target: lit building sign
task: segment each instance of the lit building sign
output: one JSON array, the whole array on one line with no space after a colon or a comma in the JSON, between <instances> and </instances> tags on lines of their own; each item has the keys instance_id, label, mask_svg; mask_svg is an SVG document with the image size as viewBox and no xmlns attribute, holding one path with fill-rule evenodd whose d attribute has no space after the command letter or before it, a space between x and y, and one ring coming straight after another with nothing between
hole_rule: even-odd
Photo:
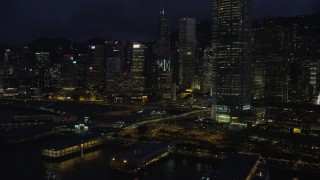
<instances>
[{"instance_id":1,"label":"lit building sign","mask_svg":"<svg viewBox=\"0 0 320 180\"><path fill-rule=\"evenodd\" d=\"M299 128L294 128L293 131L294 134L301 134L301 129Z\"/></svg>"},{"instance_id":2,"label":"lit building sign","mask_svg":"<svg viewBox=\"0 0 320 180\"><path fill-rule=\"evenodd\" d=\"M170 67L171 61L170 60L162 59L164 60L159 60L157 61L158 69L159 67L162 71L166 72L170 72L171 70L171 65Z\"/></svg>"},{"instance_id":3,"label":"lit building sign","mask_svg":"<svg viewBox=\"0 0 320 180\"><path fill-rule=\"evenodd\" d=\"M140 48L140 44L134 44L133 47L135 49Z\"/></svg>"},{"instance_id":4,"label":"lit building sign","mask_svg":"<svg viewBox=\"0 0 320 180\"><path fill-rule=\"evenodd\" d=\"M251 108L251 106L249 105L245 105L244 107L243 105L243 110L250 110Z\"/></svg>"}]
</instances>

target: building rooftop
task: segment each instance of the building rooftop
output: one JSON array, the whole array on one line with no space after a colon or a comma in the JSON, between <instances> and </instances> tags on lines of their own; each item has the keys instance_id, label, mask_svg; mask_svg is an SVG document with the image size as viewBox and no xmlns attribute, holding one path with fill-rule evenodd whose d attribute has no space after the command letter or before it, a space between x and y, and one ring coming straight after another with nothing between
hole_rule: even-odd
<instances>
[{"instance_id":1,"label":"building rooftop","mask_svg":"<svg viewBox=\"0 0 320 180\"><path fill-rule=\"evenodd\" d=\"M148 159L149 157L164 151L168 149L168 144L166 143L151 143L147 144L144 144L136 146L134 148L118 153L114 155L115 160L120 161L127 161L133 163L141 161L145 159Z\"/></svg>"},{"instance_id":2,"label":"building rooftop","mask_svg":"<svg viewBox=\"0 0 320 180\"><path fill-rule=\"evenodd\" d=\"M51 141L45 145L44 149L47 149L58 150L73 146L78 145L83 142L86 142L95 139L99 138L101 135L101 133L86 133L88 134L80 135L76 135L62 138L56 139L55 139Z\"/></svg>"},{"instance_id":3,"label":"building rooftop","mask_svg":"<svg viewBox=\"0 0 320 180\"><path fill-rule=\"evenodd\" d=\"M234 154L229 157L218 167L213 172L212 177L215 179L246 179L258 160L260 156L259 154Z\"/></svg>"}]
</instances>

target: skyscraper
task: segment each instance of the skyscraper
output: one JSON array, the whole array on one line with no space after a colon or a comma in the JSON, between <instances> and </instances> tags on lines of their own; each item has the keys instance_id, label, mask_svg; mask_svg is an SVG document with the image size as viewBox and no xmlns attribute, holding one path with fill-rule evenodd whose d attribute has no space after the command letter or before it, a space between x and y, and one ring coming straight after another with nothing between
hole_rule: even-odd
<instances>
[{"instance_id":1,"label":"skyscraper","mask_svg":"<svg viewBox=\"0 0 320 180\"><path fill-rule=\"evenodd\" d=\"M179 21L179 38L178 47L179 69L179 84L182 90L183 89L187 89L191 88L192 79L195 73L196 51L195 53L196 43L196 22L195 18L181 18Z\"/></svg>"},{"instance_id":2,"label":"skyscraper","mask_svg":"<svg viewBox=\"0 0 320 180\"><path fill-rule=\"evenodd\" d=\"M100 92L104 90L103 86L105 85L105 62L104 45L90 45L89 48L89 59L90 57L89 64L88 77L89 89L90 91L95 92L95 93L100 91Z\"/></svg>"},{"instance_id":3,"label":"skyscraper","mask_svg":"<svg viewBox=\"0 0 320 180\"><path fill-rule=\"evenodd\" d=\"M3 76L4 78L3 69L3 65L1 62L0 67L0 98L2 96L3 92Z\"/></svg>"},{"instance_id":4,"label":"skyscraper","mask_svg":"<svg viewBox=\"0 0 320 180\"><path fill-rule=\"evenodd\" d=\"M68 54L64 55L64 61L61 66L61 86L64 90L68 90L71 91L77 88L78 88L78 84L79 74L78 76L79 68L78 63L73 54Z\"/></svg>"},{"instance_id":5,"label":"skyscraper","mask_svg":"<svg viewBox=\"0 0 320 180\"><path fill-rule=\"evenodd\" d=\"M145 90L145 79L144 72L145 56L145 52L146 46L140 43L133 43L132 57L131 71L132 83L132 91L135 96L140 96L144 94Z\"/></svg>"},{"instance_id":6,"label":"skyscraper","mask_svg":"<svg viewBox=\"0 0 320 180\"><path fill-rule=\"evenodd\" d=\"M210 48L206 48L204 52L203 62L202 73L202 87L201 87L203 95L204 94L212 94L212 49Z\"/></svg>"},{"instance_id":7,"label":"skyscraper","mask_svg":"<svg viewBox=\"0 0 320 180\"><path fill-rule=\"evenodd\" d=\"M35 67L33 70L33 86L37 88L39 88L43 91L45 91L45 89L50 87L50 74L49 70L50 62L50 53L48 52L36 52L35 55Z\"/></svg>"},{"instance_id":8,"label":"skyscraper","mask_svg":"<svg viewBox=\"0 0 320 180\"><path fill-rule=\"evenodd\" d=\"M287 88L286 87L287 79L286 74L288 65L287 64L287 60L285 57L285 37L284 28L274 23L274 19L271 17L266 17L262 23L256 23L253 30L254 34L253 53L253 62L252 60L253 67L252 90L253 99L261 100L265 98L266 100L271 101L285 101L286 97Z\"/></svg>"},{"instance_id":9,"label":"skyscraper","mask_svg":"<svg viewBox=\"0 0 320 180\"><path fill-rule=\"evenodd\" d=\"M170 22L166 19L165 15L164 4L161 11L160 10L159 27L159 34L158 38L157 43L153 45L153 52L155 55L155 61L153 66L155 67L155 73L156 75L155 80L157 81L156 88L155 88L157 93L156 94L162 99L160 100L170 101L172 97L172 70L171 66L170 47Z\"/></svg>"},{"instance_id":10,"label":"skyscraper","mask_svg":"<svg viewBox=\"0 0 320 180\"><path fill-rule=\"evenodd\" d=\"M115 93L113 92L118 91L119 83L120 79L118 78L122 77L124 64L125 63L124 50L124 42L121 42L117 40L113 41L107 41L106 44L106 92L110 94L111 93Z\"/></svg>"},{"instance_id":11,"label":"skyscraper","mask_svg":"<svg viewBox=\"0 0 320 180\"><path fill-rule=\"evenodd\" d=\"M158 54L160 59L170 59L170 22L166 19L165 15L164 4L163 7L160 13L159 24L159 31L158 48Z\"/></svg>"},{"instance_id":12,"label":"skyscraper","mask_svg":"<svg viewBox=\"0 0 320 180\"><path fill-rule=\"evenodd\" d=\"M241 120L242 112L250 109L250 82L251 50L252 3L251 0L213 0L213 40L212 42L213 56L213 117L219 122L228 122Z\"/></svg>"}]
</instances>

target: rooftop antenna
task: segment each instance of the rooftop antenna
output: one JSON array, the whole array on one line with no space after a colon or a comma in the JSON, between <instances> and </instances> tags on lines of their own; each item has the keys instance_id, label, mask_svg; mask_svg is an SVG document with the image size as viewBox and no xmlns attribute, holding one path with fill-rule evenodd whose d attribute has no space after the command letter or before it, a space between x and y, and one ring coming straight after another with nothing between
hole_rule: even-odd
<instances>
[{"instance_id":1,"label":"rooftop antenna","mask_svg":"<svg viewBox=\"0 0 320 180\"><path fill-rule=\"evenodd\" d=\"M165 10L164 4L164 0L162 0L162 8L160 12L160 15L164 16L165 15L165 11L164 8Z\"/></svg>"}]
</instances>

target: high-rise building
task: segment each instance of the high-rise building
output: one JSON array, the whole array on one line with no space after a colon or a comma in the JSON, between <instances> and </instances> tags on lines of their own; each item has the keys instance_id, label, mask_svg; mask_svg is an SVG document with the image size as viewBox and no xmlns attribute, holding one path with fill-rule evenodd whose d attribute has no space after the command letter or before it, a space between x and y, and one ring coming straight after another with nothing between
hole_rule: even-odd
<instances>
[{"instance_id":1,"label":"high-rise building","mask_svg":"<svg viewBox=\"0 0 320 180\"><path fill-rule=\"evenodd\" d=\"M203 94L207 94L212 95L212 49L210 48L206 48L204 52L203 62L202 73L202 85L201 89Z\"/></svg>"},{"instance_id":2,"label":"high-rise building","mask_svg":"<svg viewBox=\"0 0 320 180\"><path fill-rule=\"evenodd\" d=\"M63 90L71 91L76 89L77 87L78 89L78 85L79 73L78 75L79 69L78 62L74 55L72 54L65 54L64 57L64 62L62 63L61 70L61 88L65 89Z\"/></svg>"},{"instance_id":3,"label":"high-rise building","mask_svg":"<svg viewBox=\"0 0 320 180\"><path fill-rule=\"evenodd\" d=\"M156 81L156 83L153 88L157 93L156 93L160 98L162 100L167 101L171 101L172 97L172 82L173 78L172 76L173 74L171 66L170 45L170 22L166 19L165 15L164 4L163 7L161 11L160 10L159 27L159 36L157 42L153 46L153 52L155 55L155 60L152 66L154 67L154 75L155 73L154 81Z\"/></svg>"},{"instance_id":4,"label":"high-rise building","mask_svg":"<svg viewBox=\"0 0 320 180\"><path fill-rule=\"evenodd\" d=\"M4 76L3 71L3 65L4 64L0 63L0 98L2 96L3 92L3 80Z\"/></svg>"},{"instance_id":5,"label":"high-rise building","mask_svg":"<svg viewBox=\"0 0 320 180\"><path fill-rule=\"evenodd\" d=\"M44 91L45 89L50 87L50 73L49 69L50 63L50 53L48 52L37 52L33 55L35 55L35 67L33 70L33 87L40 88L40 90Z\"/></svg>"},{"instance_id":6,"label":"high-rise building","mask_svg":"<svg viewBox=\"0 0 320 180\"><path fill-rule=\"evenodd\" d=\"M164 6L163 4L163 8L160 13L159 24L159 35L157 44L157 48L155 48L155 50L160 59L170 59L170 21L166 19L165 14Z\"/></svg>"},{"instance_id":7,"label":"high-rise building","mask_svg":"<svg viewBox=\"0 0 320 180\"><path fill-rule=\"evenodd\" d=\"M266 99L269 101L285 101L287 96L286 97L287 87L287 79L286 75L287 71L287 61L285 57L285 40L284 29L280 26L275 24L273 18L267 16L261 24L255 23L254 30L253 57L253 61L252 94L253 99L258 100Z\"/></svg>"},{"instance_id":8,"label":"high-rise building","mask_svg":"<svg viewBox=\"0 0 320 180\"><path fill-rule=\"evenodd\" d=\"M89 63L88 76L89 90L93 92L95 94L104 90L105 80L105 62L104 45L89 45Z\"/></svg>"},{"instance_id":9,"label":"high-rise building","mask_svg":"<svg viewBox=\"0 0 320 180\"><path fill-rule=\"evenodd\" d=\"M77 59L76 59L79 70L79 78L78 85L81 89L85 90L89 89L88 77L90 69L88 67L89 61L88 63L89 55L87 54L79 53L81 54L77 54Z\"/></svg>"},{"instance_id":10,"label":"high-rise building","mask_svg":"<svg viewBox=\"0 0 320 180\"><path fill-rule=\"evenodd\" d=\"M187 89L191 88L192 80L195 73L196 51L196 22L195 18L182 18L180 19L179 20L179 41L177 45L178 46L179 76L179 85L181 89Z\"/></svg>"},{"instance_id":11,"label":"high-rise building","mask_svg":"<svg viewBox=\"0 0 320 180\"><path fill-rule=\"evenodd\" d=\"M131 89L134 96L142 96L145 92L145 78L144 74L145 58L145 52L146 46L140 43L135 42L132 46L132 56L131 71L132 85L132 89Z\"/></svg>"},{"instance_id":12,"label":"high-rise building","mask_svg":"<svg viewBox=\"0 0 320 180\"><path fill-rule=\"evenodd\" d=\"M119 77L123 76L124 70L123 71L125 61L124 44L125 43L120 41L116 40L114 41L107 41L106 44L106 92L111 93L118 93L119 87L119 82L121 78Z\"/></svg>"},{"instance_id":13,"label":"high-rise building","mask_svg":"<svg viewBox=\"0 0 320 180\"><path fill-rule=\"evenodd\" d=\"M243 112L250 109L250 100L251 90L250 85L251 47L252 5L251 0L213 0L213 23L212 27L213 35L212 47L213 53L213 112L213 118L219 122L236 122L242 119Z\"/></svg>"},{"instance_id":14,"label":"high-rise building","mask_svg":"<svg viewBox=\"0 0 320 180\"><path fill-rule=\"evenodd\" d=\"M57 89L61 87L61 79L62 81L61 77L63 77L67 78L67 76L62 75L61 71L62 69L62 65L59 63L55 63L54 65L53 63L49 69L50 73L50 81L51 81L50 83L52 88Z\"/></svg>"},{"instance_id":15,"label":"high-rise building","mask_svg":"<svg viewBox=\"0 0 320 180\"><path fill-rule=\"evenodd\" d=\"M3 69L4 83L5 88L18 88L18 85L16 79L17 79L16 75L18 71L19 61L19 55L14 52L10 49L6 49L5 54L4 65Z\"/></svg>"}]
</instances>

